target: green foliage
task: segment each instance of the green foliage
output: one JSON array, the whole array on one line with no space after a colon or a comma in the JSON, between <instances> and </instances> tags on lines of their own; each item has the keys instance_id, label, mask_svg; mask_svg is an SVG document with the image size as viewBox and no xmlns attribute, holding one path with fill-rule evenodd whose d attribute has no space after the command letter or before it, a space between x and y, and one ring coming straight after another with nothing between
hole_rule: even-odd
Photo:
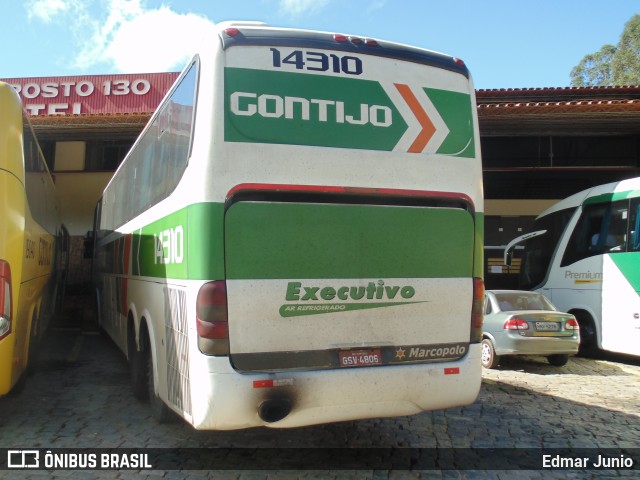
<instances>
[{"instance_id":1,"label":"green foliage","mask_svg":"<svg viewBox=\"0 0 640 480\"><path fill-rule=\"evenodd\" d=\"M635 15L626 25L618 44L616 53L611 62L614 84L617 85L636 85L640 84L640 15Z\"/></svg>"},{"instance_id":2,"label":"green foliage","mask_svg":"<svg viewBox=\"0 0 640 480\"><path fill-rule=\"evenodd\" d=\"M571 84L578 87L602 85L613 85L613 77L611 65L616 53L616 47L612 45L604 45L598 52L586 55L580 62L571 72Z\"/></svg>"},{"instance_id":3,"label":"green foliage","mask_svg":"<svg viewBox=\"0 0 640 480\"><path fill-rule=\"evenodd\" d=\"M627 22L617 45L604 45L598 52L586 55L571 72L571 84L578 87L589 86L634 85L640 85L640 14L636 14Z\"/></svg>"}]
</instances>

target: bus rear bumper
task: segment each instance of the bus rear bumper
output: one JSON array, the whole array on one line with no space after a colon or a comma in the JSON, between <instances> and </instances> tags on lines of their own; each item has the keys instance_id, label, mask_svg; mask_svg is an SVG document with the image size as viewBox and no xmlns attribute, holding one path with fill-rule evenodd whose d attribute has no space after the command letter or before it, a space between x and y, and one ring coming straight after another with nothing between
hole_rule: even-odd
<instances>
[{"instance_id":1,"label":"bus rear bumper","mask_svg":"<svg viewBox=\"0 0 640 480\"><path fill-rule=\"evenodd\" d=\"M206 378L192 384L193 413L188 418L197 430L227 430L263 426L277 428L288 428L361 419L411 415L426 411L467 405L476 401L481 382L480 344L472 344L467 355L458 361L394 366L346 368L337 370L295 371L266 374L241 374L229 368L225 373L218 373L221 361L229 361L221 358L211 359L210 372Z\"/></svg>"}]
</instances>

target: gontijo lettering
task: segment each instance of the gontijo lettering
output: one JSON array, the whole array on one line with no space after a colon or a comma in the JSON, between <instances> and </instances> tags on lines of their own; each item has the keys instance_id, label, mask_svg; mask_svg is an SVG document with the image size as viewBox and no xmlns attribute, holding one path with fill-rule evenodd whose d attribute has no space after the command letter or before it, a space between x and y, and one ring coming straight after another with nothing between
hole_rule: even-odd
<instances>
[{"instance_id":1,"label":"gontijo lettering","mask_svg":"<svg viewBox=\"0 0 640 480\"><path fill-rule=\"evenodd\" d=\"M310 121L313 114L313 119L321 122L334 121L341 124L346 123L357 125L363 125L370 124L379 127L390 127L394 121L391 108L384 105L369 105L363 103L356 107L350 106L346 109L343 101L320 99L310 99L288 96L282 97L277 95L267 94L258 95L255 93L238 91L231 94L230 99L230 108L232 113L239 116L252 116L257 114L265 118L274 118L297 119L305 121ZM354 111L355 114L347 114L346 111Z\"/></svg>"}]
</instances>

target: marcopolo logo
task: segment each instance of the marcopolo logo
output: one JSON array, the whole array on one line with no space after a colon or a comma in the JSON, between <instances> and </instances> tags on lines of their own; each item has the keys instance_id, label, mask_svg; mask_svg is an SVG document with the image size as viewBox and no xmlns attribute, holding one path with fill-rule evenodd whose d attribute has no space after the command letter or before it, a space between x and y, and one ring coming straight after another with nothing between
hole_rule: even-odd
<instances>
[{"instance_id":1,"label":"marcopolo logo","mask_svg":"<svg viewBox=\"0 0 640 480\"><path fill-rule=\"evenodd\" d=\"M288 282L285 298L286 302L305 302L303 303L286 303L280 307L280 316L287 317L320 314L396 306L423 302L410 300L415 296L415 288L410 285L401 286L397 285L386 285L383 279L376 282L370 282L365 286L361 285L351 286L346 285L338 286L326 286L304 285L300 282Z\"/></svg>"},{"instance_id":2,"label":"marcopolo logo","mask_svg":"<svg viewBox=\"0 0 640 480\"><path fill-rule=\"evenodd\" d=\"M458 359L464 356L468 351L469 346L465 343L455 343L453 344L419 345L407 346L400 346L395 349L393 361L396 362L435 361Z\"/></svg>"}]
</instances>

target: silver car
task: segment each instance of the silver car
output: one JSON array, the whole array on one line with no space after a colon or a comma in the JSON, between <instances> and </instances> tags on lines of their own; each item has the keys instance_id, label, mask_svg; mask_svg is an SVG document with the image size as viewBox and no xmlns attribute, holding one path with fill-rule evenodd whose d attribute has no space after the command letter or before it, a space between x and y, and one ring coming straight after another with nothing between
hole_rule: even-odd
<instances>
[{"instance_id":1,"label":"silver car","mask_svg":"<svg viewBox=\"0 0 640 480\"><path fill-rule=\"evenodd\" d=\"M511 290L488 290L485 294L484 317L482 351L482 365L486 368L495 368L499 363L500 357L506 355L545 355L552 366L564 366L568 361L569 356L577 353L580 341L579 328L576 318L568 313L559 312L544 295L535 292Z\"/></svg>"}]
</instances>

